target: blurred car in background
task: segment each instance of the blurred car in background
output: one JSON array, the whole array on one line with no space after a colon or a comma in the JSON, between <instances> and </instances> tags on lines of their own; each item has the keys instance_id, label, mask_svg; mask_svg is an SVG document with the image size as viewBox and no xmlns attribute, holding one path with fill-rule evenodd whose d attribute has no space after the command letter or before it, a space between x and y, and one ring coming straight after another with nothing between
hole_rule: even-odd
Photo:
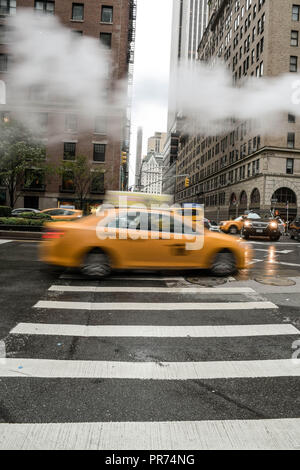
<instances>
[{"instance_id":1,"label":"blurred car in background","mask_svg":"<svg viewBox=\"0 0 300 470\"><path fill-rule=\"evenodd\" d=\"M11 216L17 216L21 214L28 213L40 213L40 210L36 209L28 208L16 208L18 209L13 209L11 213Z\"/></svg>"},{"instance_id":2,"label":"blurred car in background","mask_svg":"<svg viewBox=\"0 0 300 470\"><path fill-rule=\"evenodd\" d=\"M51 209L46 209L40 212L47 214L51 216L51 218L58 220L71 220L82 217L84 211L80 210L71 209L59 208L49 208Z\"/></svg>"},{"instance_id":3,"label":"blurred car in background","mask_svg":"<svg viewBox=\"0 0 300 470\"><path fill-rule=\"evenodd\" d=\"M239 217L233 220L224 221L220 222L219 226L220 230L224 232L224 233L235 234L239 234L241 231L244 225L245 220L248 219L260 219L260 217L257 213L253 212L249 212L246 216L246 214Z\"/></svg>"},{"instance_id":4,"label":"blurred car in background","mask_svg":"<svg viewBox=\"0 0 300 470\"><path fill-rule=\"evenodd\" d=\"M204 227L209 230L215 232L220 232L220 230L217 224L215 222L214 224L208 219L204 218L203 220L204 224Z\"/></svg>"},{"instance_id":5,"label":"blurred car in background","mask_svg":"<svg viewBox=\"0 0 300 470\"><path fill-rule=\"evenodd\" d=\"M257 219L252 219L248 218L244 220L243 226L241 234L244 239L248 239L251 237L266 237L273 241L277 241L280 239L282 232L281 234L280 226L277 219L269 216L265 216L265 217Z\"/></svg>"},{"instance_id":6,"label":"blurred car in background","mask_svg":"<svg viewBox=\"0 0 300 470\"><path fill-rule=\"evenodd\" d=\"M72 222L45 223L45 230L40 247L40 259L47 264L81 269L84 274L91 277L99 277L109 275L112 269L210 269L213 275L222 276L233 274L238 269L246 268L251 259L251 250L244 242L220 233L215 233L205 230L203 235L193 229L193 224L181 216L171 211L165 211L134 208L119 208L107 210ZM201 240L192 250L188 246Z\"/></svg>"},{"instance_id":7,"label":"blurred car in background","mask_svg":"<svg viewBox=\"0 0 300 470\"><path fill-rule=\"evenodd\" d=\"M289 224L289 227L288 232L291 239L295 239L299 241L300 241L300 217L297 217L296 219Z\"/></svg>"}]
</instances>

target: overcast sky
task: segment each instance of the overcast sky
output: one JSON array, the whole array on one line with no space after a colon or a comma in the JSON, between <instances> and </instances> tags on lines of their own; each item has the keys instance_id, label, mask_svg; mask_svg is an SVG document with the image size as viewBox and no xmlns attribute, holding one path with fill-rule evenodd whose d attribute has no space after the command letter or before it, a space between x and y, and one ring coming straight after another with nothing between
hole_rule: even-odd
<instances>
[{"instance_id":1,"label":"overcast sky","mask_svg":"<svg viewBox=\"0 0 300 470\"><path fill-rule=\"evenodd\" d=\"M136 141L136 134L138 126L142 126L144 135L143 144L143 155L147 150L146 146L148 138L153 135L155 131L166 131L167 123L168 88L170 57L171 33L172 0L137 0L137 19L135 53L134 76L132 111L131 144L130 173L131 173L130 184L133 184L133 175L135 167Z\"/></svg>"}]
</instances>

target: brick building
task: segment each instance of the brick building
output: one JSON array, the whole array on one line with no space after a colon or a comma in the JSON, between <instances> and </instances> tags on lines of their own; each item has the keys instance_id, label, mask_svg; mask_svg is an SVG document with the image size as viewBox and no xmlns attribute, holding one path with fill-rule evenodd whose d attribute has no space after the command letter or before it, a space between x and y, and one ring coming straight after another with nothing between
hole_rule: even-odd
<instances>
[{"instance_id":1,"label":"brick building","mask_svg":"<svg viewBox=\"0 0 300 470\"><path fill-rule=\"evenodd\" d=\"M271 208L278 209L283 217L294 218L300 205L300 119L292 115L285 114L281 116L280 131L277 135L260 135L259 131L254 131L250 122L235 122L234 130L228 134L207 136L182 134L177 165L177 174L190 174L190 188L185 188L184 178L177 178L176 202L185 202L190 201L204 203L207 216L218 220L236 216L251 208L261 213ZM201 61L212 61L217 57L223 60L232 74L233 83L239 84L244 77L251 76L259 78L263 76L273 77L281 74L298 72L299 62L300 2L294 0L217 0L210 0L209 23L198 49L198 56Z\"/></svg>"},{"instance_id":2,"label":"brick building","mask_svg":"<svg viewBox=\"0 0 300 470\"><path fill-rule=\"evenodd\" d=\"M89 196L90 205L101 203L105 189L119 190L121 186L126 188L128 173L126 165L120 166L121 152L129 150L129 139L130 113L123 111L114 116L113 124L108 119L93 118L88 126L83 127L80 112L69 107L56 106L52 103L41 103L37 100L30 103L30 108L40 117L42 130L41 136L45 143L48 155L53 163L58 165L65 159L75 159L77 155L86 155L96 169L101 168L103 176L91 189ZM0 79L9 85L9 62L7 63L7 47L4 33L5 23L8 16L18 14L18 9L26 7L48 15L56 15L62 24L74 32L74 48L77 41L81 41L81 36L90 36L110 50L113 64L109 86L112 90L117 80L126 78L131 84L134 53L136 0L80 0L76 3L69 0L42 1L28 0L0 0ZM66 177L52 176L44 181L41 176L40 181L25 189L17 203L17 207L30 207L42 209L56 206L62 202L73 204L75 198L74 187L70 175ZM0 105L2 117L13 112L8 99L7 105ZM0 204L5 203L5 192L0 188ZM54 144L51 138L54 134L61 136ZM110 136L109 128L114 125L114 137Z\"/></svg>"}]
</instances>

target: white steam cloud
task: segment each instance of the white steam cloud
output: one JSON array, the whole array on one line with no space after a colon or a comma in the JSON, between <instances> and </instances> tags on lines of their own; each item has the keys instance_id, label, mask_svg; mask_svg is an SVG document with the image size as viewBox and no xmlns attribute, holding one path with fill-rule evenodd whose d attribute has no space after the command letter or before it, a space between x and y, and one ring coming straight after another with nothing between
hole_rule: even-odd
<instances>
[{"instance_id":1,"label":"white steam cloud","mask_svg":"<svg viewBox=\"0 0 300 470\"><path fill-rule=\"evenodd\" d=\"M62 25L55 16L35 14L25 9L9 20L10 32L10 52L12 59L9 70L10 74L8 86L8 102L20 120L28 121L28 110L38 102L42 105L54 107L55 112L70 113L79 113L88 128L93 117L99 116L110 121L110 128L113 128L112 120L126 109L127 97L126 81L114 82L113 90L111 78L114 72L110 51L100 44L100 40L86 36L82 36Z\"/></svg>"},{"instance_id":2,"label":"white steam cloud","mask_svg":"<svg viewBox=\"0 0 300 470\"><path fill-rule=\"evenodd\" d=\"M191 67L180 67L178 71L176 88L170 91L174 105L186 119L187 128L191 128L196 132L215 133L235 127L231 120L251 120L256 127L263 133L279 134L282 130L282 113L290 113L300 117L300 74L291 73L275 77L260 78L250 77L234 87L232 83L232 74L221 63L211 67L198 62Z\"/></svg>"}]
</instances>

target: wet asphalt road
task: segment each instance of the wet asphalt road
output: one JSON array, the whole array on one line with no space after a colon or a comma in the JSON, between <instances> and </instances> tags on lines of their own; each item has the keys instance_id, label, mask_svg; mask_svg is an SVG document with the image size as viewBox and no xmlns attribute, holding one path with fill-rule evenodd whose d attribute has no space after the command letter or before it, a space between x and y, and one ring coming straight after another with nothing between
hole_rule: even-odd
<instances>
[{"instance_id":1,"label":"wet asphalt road","mask_svg":"<svg viewBox=\"0 0 300 470\"><path fill-rule=\"evenodd\" d=\"M207 281L208 273L161 272L157 273L115 273L111 279L100 281L87 280L76 274L58 271L49 275L37 259L37 243L17 241L0 244L0 310L0 336L7 360L16 360L14 372L10 377L5 364L0 375L0 436L2 424L49 423L188 422L212 420L280 420L300 418L299 370L285 377L273 372L248 376L246 372L239 378L226 375L226 366L233 361L253 361L254 367L261 367L262 361L290 360L294 351L292 346L300 337L296 330L282 334L238 335L234 337L229 335L193 337L189 335L170 337L166 335L114 335L87 336L72 334L60 335L59 325L95 327L99 326L132 327L209 327L268 325L292 326L300 331L300 244L284 237L280 242L272 243L262 240L251 243L254 250L253 263L250 269L242 272L222 285L229 289L224 293L182 293L177 289L198 287L185 279L197 276L200 283ZM150 363L163 368L165 363L183 364L224 362L224 377L200 377L159 379L156 375L146 378L132 377L124 371L122 364L142 365ZM80 374L63 372L61 376L47 369L51 360L75 364L79 360L91 366L96 362L114 362L122 377L96 375L83 378ZM128 292L77 292L77 286L114 287L129 287ZM55 326L59 328L53 334L22 332L22 327L29 324ZM294 280L294 286L267 286L255 280L273 277ZM205 303L240 303L241 308L198 309L198 304ZM89 306L96 303L116 303L117 309L91 310ZM42 367L42 373L27 372L27 360L38 360L35 364ZM172 304L172 309L147 310L146 303ZM249 308L254 303L273 302L275 308ZM232 293L231 287L251 288L253 292ZM195 309L183 310L182 303L195 303ZM162 287L176 289L166 294L156 291ZM138 310L124 307L129 303L141 304ZM48 291L52 285L62 286L61 291ZM45 308L34 307L40 301L48 302ZM75 288L70 292L63 291L64 285ZM52 302L69 302L65 308ZM136 292L137 288L148 287L147 292ZM0 439L0 449L8 444ZM21 333L11 331L20 325Z\"/></svg>"}]
</instances>

